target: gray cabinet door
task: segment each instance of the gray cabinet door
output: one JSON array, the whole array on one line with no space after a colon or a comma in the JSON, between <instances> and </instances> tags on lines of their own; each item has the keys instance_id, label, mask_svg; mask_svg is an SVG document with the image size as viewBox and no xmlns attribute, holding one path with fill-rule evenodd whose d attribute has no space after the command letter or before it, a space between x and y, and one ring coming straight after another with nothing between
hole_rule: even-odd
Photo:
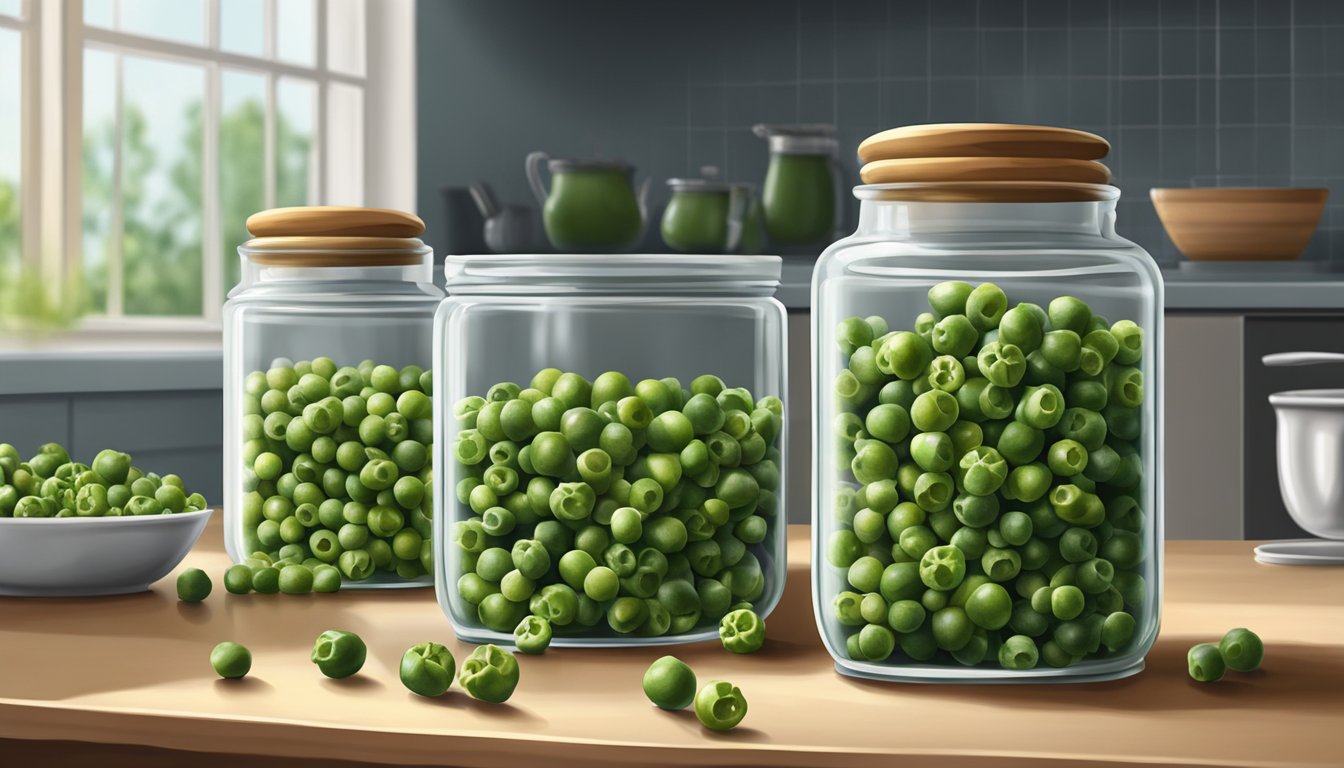
<instances>
[{"instance_id":1,"label":"gray cabinet door","mask_svg":"<svg viewBox=\"0 0 1344 768\"><path fill-rule=\"evenodd\" d=\"M810 524L812 515L811 374L812 357L811 346L811 319L808 311L795 311L788 312L788 401L786 405L786 417L788 425L788 467L784 481L786 489L787 521L792 524Z\"/></svg>"},{"instance_id":2,"label":"gray cabinet door","mask_svg":"<svg viewBox=\"0 0 1344 768\"><path fill-rule=\"evenodd\" d=\"M1242 317L1238 315L1167 315L1165 326L1164 414L1164 506L1165 534L1168 539L1239 539L1243 537L1243 493L1236 470L1242 465Z\"/></svg>"}]
</instances>

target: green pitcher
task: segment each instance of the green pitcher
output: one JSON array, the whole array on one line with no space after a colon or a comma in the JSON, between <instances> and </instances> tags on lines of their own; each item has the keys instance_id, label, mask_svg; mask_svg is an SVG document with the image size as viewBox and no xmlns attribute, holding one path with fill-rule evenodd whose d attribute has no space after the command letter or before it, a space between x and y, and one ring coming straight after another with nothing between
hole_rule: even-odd
<instances>
[{"instance_id":1,"label":"green pitcher","mask_svg":"<svg viewBox=\"0 0 1344 768\"><path fill-rule=\"evenodd\" d=\"M770 158L762 194L765 228L771 242L777 246L826 245L838 236L843 205L843 185L833 125L777 125L757 124L752 131L769 143Z\"/></svg>"},{"instance_id":2,"label":"green pitcher","mask_svg":"<svg viewBox=\"0 0 1344 768\"><path fill-rule=\"evenodd\" d=\"M646 202L649 183L647 178L636 195L633 178L634 168L626 163L612 161L551 159L545 152L533 152L527 156L526 171L529 182L542 208L544 227L549 240L556 249L563 252L625 252L637 245L643 235L647 214ZM552 176L551 190L547 190L541 178L541 166L545 162Z\"/></svg>"},{"instance_id":3,"label":"green pitcher","mask_svg":"<svg viewBox=\"0 0 1344 768\"><path fill-rule=\"evenodd\" d=\"M743 185L734 185L711 178L674 178L667 181L672 196L664 212L661 223L661 232L664 242L674 250L685 253L727 254L736 252L742 239L744 218L748 205L749 189Z\"/></svg>"}]
</instances>

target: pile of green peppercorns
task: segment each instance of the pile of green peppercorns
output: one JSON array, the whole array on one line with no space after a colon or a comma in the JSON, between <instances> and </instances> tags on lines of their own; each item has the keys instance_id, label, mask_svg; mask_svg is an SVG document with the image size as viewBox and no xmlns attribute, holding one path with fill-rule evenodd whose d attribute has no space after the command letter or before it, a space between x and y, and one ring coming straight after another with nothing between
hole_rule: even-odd
<instances>
[{"instance_id":1,"label":"pile of green peppercorns","mask_svg":"<svg viewBox=\"0 0 1344 768\"><path fill-rule=\"evenodd\" d=\"M846 636L846 653L862 661L996 663L1007 670L1031 669L1041 662L1054 668L1122 652L1134 641L1148 590L1143 574L1147 525L1140 504L1143 462L1138 446L1143 418L1143 331L1128 319L1111 324L1078 298L1058 296L1045 308L1025 302L1013 306L998 285L957 282L936 284L927 294L931 311L920 314L911 331L891 331L882 317L851 318L839 323L835 337L846 364L833 386L841 410L833 421L843 483L835 501L836 529L828 541L827 558L848 585L832 594L831 614Z\"/></svg>"},{"instance_id":2,"label":"pile of green peppercorns","mask_svg":"<svg viewBox=\"0 0 1344 768\"><path fill-rule=\"evenodd\" d=\"M728 387L715 375L698 376L685 389L676 378L633 381L620 372L606 372L592 380L552 368L539 371L526 389L506 381L456 403L454 415L461 429L451 447L459 509L453 529L458 594L473 613L466 619L496 632L515 632L521 649L540 650L554 634L583 632L605 621L611 632L644 636L675 635L714 625L733 608L748 608L766 592L768 576L753 550L771 537L777 519L783 403L774 395L755 399L747 389ZM527 621L528 615L544 619L549 626Z\"/></svg>"},{"instance_id":3,"label":"pile of green peppercorns","mask_svg":"<svg viewBox=\"0 0 1344 768\"><path fill-rule=\"evenodd\" d=\"M47 443L39 447L38 452L24 462L14 445L0 442L0 517L45 518L140 516L200 511L208 508L205 498L199 493L187 493L180 477L174 474L161 476L134 468L131 455L109 449L98 452L91 465L74 462L64 447L56 443Z\"/></svg>"},{"instance_id":4,"label":"pile of green peppercorns","mask_svg":"<svg viewBox=\"0 0 1344 768\"><path fill-rule=\"evenodd\" d=\"M252 554L256 571L282 562L300 564L313 560L336 567L346 580L363 581L382 571L410 581L428 573L432 559L431 537L432 491L431 469L432 429L431 373L413 365L399 369L367 360L354 367L339 367L328 357L295 363L278 358L267 371L254 371L245 378L242 437L243 484L242 521L245 550Z\"/></svg>"}]
</instances>

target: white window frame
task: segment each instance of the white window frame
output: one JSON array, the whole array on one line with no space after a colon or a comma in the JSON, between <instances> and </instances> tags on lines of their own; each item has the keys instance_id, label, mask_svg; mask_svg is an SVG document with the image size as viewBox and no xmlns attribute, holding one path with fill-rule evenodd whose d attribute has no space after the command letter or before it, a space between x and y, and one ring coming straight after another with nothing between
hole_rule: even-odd
<instances>
[{"instance_id":1,"label":"white window frame","mask_svg":"<svg viewBox=\"0 0 1344 768\"><path fill-rule=\"evenodd\" d=\"M21 145L19 173L21 257L26 264L40 263L41 219L39 215L41 187L40 180L44 164L40 155L28 142L29 137L40 137L42 109L41 89L37 87L37 76L43 67L40 55L38 15L40 11L38 0L20 0L20 19L0 14L0 29L18 31L21 51L19 136Z\"/></svg>"},{"instance_id":2,"label":"white window frame","mask_svg":"<svg viewBox=\"0 0 1344 768\"><path fill-rule=\"evenodd\" d=\"M23 19L0 16L0 27L19 30L22 36L21 198L22 253L26 263L39 266L49 286L61 285L83 265L82 199L83 93L83 52L86 48L198 65L204 69L202 196L202 316L121 316L120 246L114 249L115 269L109 269L109 314L89 314L70 336L219 342L225 258L236 258L220 244L218 128L222 69L260 74L266 78L265 207L273 207L275 190L274 146L277 84L282 76L310 82L315 86L312 158L318 196L311 204L361 204L415 211L414 0L365 0L365 65L362 77L327 69L327 0L314 0L314 65L310 66L269 58L275 50L275 0L264 0L266 22L262 57L219 50L219 6L224 0L204 0L204 44L190 44L83 24L83 0L22 0ZM363 106L363 189L335 190L327 172L328 94L334 82L360 88ZM120 203L113 215L113 237L119 240ZM114 168L120 168L121 145L114 147ZM116 101L118 129L122 102L119 92ZM122 180L118 172L115 184L118 196Z\"/></svg>"}]
</instances>

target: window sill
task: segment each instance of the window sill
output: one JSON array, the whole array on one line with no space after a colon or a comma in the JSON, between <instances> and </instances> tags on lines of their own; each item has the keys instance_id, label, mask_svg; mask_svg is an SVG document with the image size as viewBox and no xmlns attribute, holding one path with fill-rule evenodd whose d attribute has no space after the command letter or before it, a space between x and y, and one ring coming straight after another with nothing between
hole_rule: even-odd
<instances>
[{"instance_id":1,"label":"window sill","mask_svg":"<svg viewBox=\"0 0 1344 768\"><path fill-rule=\"evenodd\" d=\"M220 389L222 379L222 342L219 330L203 325L150 330L90 324L73 332L0 336L0 396L46 394L203 390Z\"/></svg>"}]
</instances>

